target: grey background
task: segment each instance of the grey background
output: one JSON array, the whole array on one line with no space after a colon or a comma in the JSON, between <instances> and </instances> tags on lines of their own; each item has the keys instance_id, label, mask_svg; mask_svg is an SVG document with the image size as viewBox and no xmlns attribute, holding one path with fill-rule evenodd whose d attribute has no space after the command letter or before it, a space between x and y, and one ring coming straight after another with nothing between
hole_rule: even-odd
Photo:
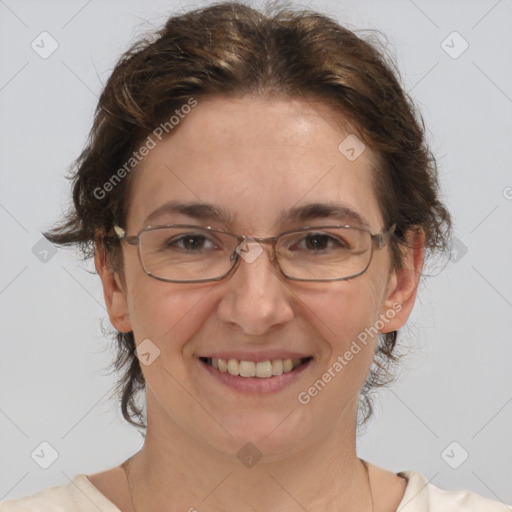
<instances>
[{"instance_id":1,"label":"grey background","mask_svg":"<svg viewBox=\"0 0 512 512\"><path fill-rule=\"evenodd\" d=\"M512 114L512 4L511 0L451 1L333 1L309 1L301 4L330 14L352 29L378 28L388 36L407 89L421 108L438 161L444 197L455 218L456 251L444 271L423 283L411 321L401 337L411 349L397 384L380 394L374 420L358 441L360 456L394 471L413 469L425 474L436 486L467 489L512 504L512 384L510 375L512 302L511 237L512 191L511 152ZM0 500L22 496L48 486L66 484L76 473L92 473L116 465L141 447L142 439L136 430L124 423L114 401L108 399L115 378L106 370L114 354L111 342L101 333L101 322L108 324L98 277L69 250L44 254L40 233L55 221L67 204L69 188L64 173L85 142L97 96L114 63L136 35L160 25L170 12L207 4L198 2L144 1L28 1L0 0L0 216L2 240L0 288L1 334L0 373ZM45 60L30 47L42 31L48 31L60 46ZM30 455L46 440L59 454L49 469L42 469ZM451 33L456 30L470 46L457 58L464 41ZM469 458L455 470L464 455L466 449ZM51 457L51 450L43 447L44 457Z\"/></svg>"}]
</instances>

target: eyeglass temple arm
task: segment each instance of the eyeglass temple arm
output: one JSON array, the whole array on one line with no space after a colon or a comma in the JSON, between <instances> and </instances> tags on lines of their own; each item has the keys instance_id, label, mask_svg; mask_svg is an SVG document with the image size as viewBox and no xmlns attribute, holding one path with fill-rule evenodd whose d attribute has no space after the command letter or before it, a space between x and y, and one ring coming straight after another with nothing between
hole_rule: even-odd
<instances>
[{"instance_id":1,"label":"eyeglass temple arm","mask_svg":"<svg viewBox=\"0 0 512 512\"><path fill-rule=\"evenodd\" d=\"M132 236L130 237L126 235L126 231L118 225L114 225L113 228L117 237L120 241L124 239L128 244L134 245L138 245L138 236Z\"/></svg>"},{"instance_id":2,"label":"eyeglass temple arm","mask_svg":"<svg viewBox=\"0 0 512 512\"><path fill-rule=\"evenodd\" d=\"M386 232L374 235L372 235L372 239L377 246L378 250L379 249L383 248L387 240L391 237L395 230L398 224L394 223Z\"/></svg>"}]
</instances>

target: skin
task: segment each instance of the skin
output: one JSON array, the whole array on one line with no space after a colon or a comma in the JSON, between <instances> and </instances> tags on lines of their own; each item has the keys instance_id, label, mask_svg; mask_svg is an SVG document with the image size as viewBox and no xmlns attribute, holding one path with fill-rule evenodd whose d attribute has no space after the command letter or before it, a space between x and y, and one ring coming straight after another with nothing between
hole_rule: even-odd
<instances>
[{"instance_id":1,"label":"skin","mask_svg":"<svg viewBox=\"0 0 512 512\"><path fill-rule=\"evenodd\" d=\"M148 338L160 349L160 355L150 366L141 365L147 385L146 395L148 426L144 447L131 459L129 473L137 512L169 509L210 511L229 510L301 511L372 510L365 468L356 453L356 419L359 391L367 376L377 341L373 339L306 405L299 404L297 394L306 390L350 347L353 339L398 304L401 308L380 332L395 331L404 325L413 307L423 260L423 234L409 234L414 247L404 252L404 268L392 271L388 247L375 251L368 271L354 279L327 283L290 281L283 277L269 258L269 247L252 263L244 262L223 281L191 284L167 283L148 277L139 263L136 248L123 243L124 276L114 274L98 246L95 261L111 322L121 332L133 331L137 345ZM373 186L375 158L368 147L353 163L338 150L338 144L354 131L325 104L310 99L216 98L201 99L170 137L158 144L134 172L126 226L129 236L139 233L148 214L171 199L215 204L231 213L225 223L167 213L153 220L151 224L182 223L206 225L255 237L271 236L303 225L288 221L277 223L282 210L315 202L343 202L365 218L373 234L386 229ZM292 349L315 359L290 387L270 395L244 395L221 384L203 370L197 358L217 350L260 350L265 348ZM375 512L395 510L403 495L406 481L390 472L370 464L370 476ZM122 510L133 510L125 476L120 466L89 477L92 483ZM263 456L252 468L245 467L235 455L249 441ZM307 225L338 224L338 218L323 217L307 221Z\"/></svg>"}]
</instances>

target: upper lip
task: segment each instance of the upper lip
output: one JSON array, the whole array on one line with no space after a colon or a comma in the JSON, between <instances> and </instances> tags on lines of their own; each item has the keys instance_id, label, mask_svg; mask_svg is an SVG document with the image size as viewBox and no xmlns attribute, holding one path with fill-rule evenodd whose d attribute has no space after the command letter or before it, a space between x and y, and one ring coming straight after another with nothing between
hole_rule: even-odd
<instances>
[{"instance_id":1,"label":"upper lip","mask_svg":"<svg viewBox=\"0 0 512 512\"><path fill-rule=\"evenodd\" d=\"M296 352L279 350L267 350L263 352L261 351L220 351L207 354L208 355L198 356L203 358L222 359L227 360L232 359L248 361L263 361L279 359L285 360L286 359L303 359L313 357L306 354Z\"/></svg>"}]
</instances>

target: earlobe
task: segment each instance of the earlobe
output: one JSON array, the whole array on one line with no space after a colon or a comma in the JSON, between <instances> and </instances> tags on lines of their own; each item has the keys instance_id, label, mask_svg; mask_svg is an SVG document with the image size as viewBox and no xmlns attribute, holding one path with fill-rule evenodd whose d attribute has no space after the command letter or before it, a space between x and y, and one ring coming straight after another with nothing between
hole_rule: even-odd
<instances>
[{"instance_id":1,"label":"earlobe","mask_svg":"<svg viewBox=\"0 0 512 512\"><path fill-rule=\"evenodd\" d=\"M389 281L385 299L381 313L385 315L389 320L381 332L383 333L395 331L402 327L406 322L412 311L415 301L424 261L424 246L425 236L422 230L417 230L408 232L407 238L410 246L404 249L401 268L394 270Z\"/></svg>"},{"instance_id":2,"label":"earlobe","mask_svg":"<svg viewBox=\"0 0 512 512\"><path fill-rule=\"evenodd\" d=\"M122 282L119 275L114 270L107 260L105 249L95 242L95 266L102 282L104 298L111 324L120 332L130 332L132 329L126 297L125 287Z\"/></svg>"}]
</instances>

